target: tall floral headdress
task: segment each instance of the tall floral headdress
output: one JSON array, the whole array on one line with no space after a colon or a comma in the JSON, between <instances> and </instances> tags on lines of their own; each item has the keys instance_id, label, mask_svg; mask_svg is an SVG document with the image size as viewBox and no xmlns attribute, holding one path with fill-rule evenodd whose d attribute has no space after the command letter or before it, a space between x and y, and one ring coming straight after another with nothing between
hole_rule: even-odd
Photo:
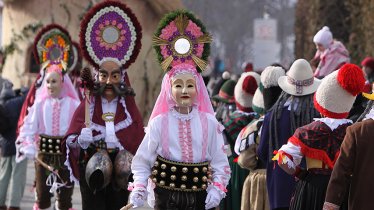
<instances>
[{"instance_id":1,"label":"tall floral headdress","mask_svg":"<svg viewBox=\"0 0 374 210\"><path fill-rule=\"evenodd\" d=\"M130 64L134 62L139 53L141 46L141 39L142 35L141 31L141 27L136 17L130 9L125 4L114 1L106 1L96 5L88 11L81 23L80 38L80 44L83 55L97 70L104 61L113 61L120 65L124 69L128 68Z\"/></svg>"},{"instance_id":2,"label":"tall floral headdress","mask_svg":"<svg viewBox=\"0 0 374 210\"><path fill-rule=\"evenodd\" d=\"M70 55L71 43L71 39L69 33L62 27L56 24L51 24L44 27L37 35L34 41L34 55L37 62L41 67L42 71L43 70L52 65L58 65L62 70L62 74L66 73L69 61Z\"/></svg>"},{"instance_id":3,"label":"tall floral headdress","mask_svg":"<svg viewBox=\"0 0 374 210\"><path fill-rule=\"evenodd\" d=\"M199 112L203 112L214 115L214 113L208 93L202 77L200 73L204 71L207 65L207 61L210 51L210 42L212 41L212 37L208 34L203 24L192 13L185 11L176 11L166 15L161 21L157 30L153 38L154 47L158 56L162 69L166 72L163 78L160 94L157 99L150 118L151 120L159 115L167 112L173 107L177 105L171 94L171 81L174 76L181 74L190 74L194 76L196 83L197 96L193 104L197 108Z\"/></svg>"},{"instance_id":4,"label":"tall floral headdress","mask_svg":"<svg viewBox=\"0 0 374 210\"><path fill-rule=\"evenodd\" d=\"M213 39L206 30L204 26L199 19L196 18L192 13L182 10L167 14L161 21L157 30L153 38L154 47L158 56L159 61L163 70L168 71L173 66L180 64L189 64L196 67L199 72L204 71L207 65L207 61L210 51L210 43Z\"/></svg>"}]
</instances>

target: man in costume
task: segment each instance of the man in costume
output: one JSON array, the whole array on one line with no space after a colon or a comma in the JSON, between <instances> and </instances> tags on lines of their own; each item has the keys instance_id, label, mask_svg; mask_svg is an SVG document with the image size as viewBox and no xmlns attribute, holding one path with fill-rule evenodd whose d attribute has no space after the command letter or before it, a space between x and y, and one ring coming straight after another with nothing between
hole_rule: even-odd
<instances>
[{"instance_id":1,"label":"man in costume","mask_svg":"<svg viewBox=\"0 0 374 210\"><path fill-rule=\"evenodd\" d=\"M265 116L262 128L260 144L257 151L259 157L266 165L267 171L266 175L268 195L269 195L270 209L288 209L292 194L296 183L294 178L290 176L271 160L273 156L273 151L279 149L282 145L287 143L287 141L297 128L310 123L314 118L319 116L313 105L313 93L316 91L320 81L314 78L311 66L305 59L297 59L292 65L286 76L282 76L278 79L278 83L283 91L277 101L269 112Z\"/></svg>"},{"instance_id":2,"label":"man in costume","mask_svg":"<svg viewBox=\"0 0 374 210\"><path fill-rule=\"evenodd\" d=\"M363 71L357 66L353 64L345 64L339 70L332 73L325 77L315 93L314 100L315 107L321 114L324 118L315 118L313 122L307 125L298 128L288 142L279 149L273 159L277 161L279 166L289 174L293 175L299 179L290 205L290 209L297 210L301 209L310 210L321 210L325 199L326 188L333 168L340 151L340 147L346 132L347 127L353 124L352 120L346 119L357 95L363 90L365 82ZM299 167L302 158L306 158L306 169Z\"/></svg>"},{"instance_id":3,"label":"man in costume","mask_svg":"<svg viewBox=\"0 0 374 210\"><path fill-rule=\"evenodd\" d=\"M48 25L36 36L34 44L34 53L41 66L41 75L40 79L41 85L35 92L35 100L28 113L21 128L16 143L17 152L15 161L19 162L26 158L35 159L36 201L33 208L34 210L47 209L51 206L51 193L57 192L55 209L67 210L72 208L71 198L73 191L73 185L69 181L69 172L64 165L65 157L62 153L60 146L62 139L66 132L75 110L79 104L79 98L75 91L70 79L66 73L67 61L70 51L70 36L64 29L55 25Z\"/></svg>"},{"instance_id":4,"label":"man in costume","mask_svg":"<svg viewBox=\"0 0 374 210\"><path fill-rule=\"evenodd\" d=\"M167 71L163 79L161 90L151 115L146 131L146 135L133 160L131 168L134 175L133 189L130 196L130 204L136 208L144 205L148 192L148 203L157 210L178 209L211 209L219 205L226 192L226 186L230 177L230 169L227 158L223 149L224 144L222 135L223 127L215 118L212 106L200 72L205 69L207 60L209 45L211 38L200 21L195 18L191 13L183 11L177 11L167 15L161 22L154 37L155 48L160 57L163 70ZM147 182L150 175L152 182Z\"/></svg>"},{"instance_id":5,"label":"man in costume","mask_svg":"<svg viewBox=\"0 0 374 210\"><path fill-rule=\"evenodd\" d=\"M278 98L282 90L278 85L278 78L285 75L285 71L282 67L268 66L262 73L260 86L256 91L252 101L252 108L261 117L257 120L252 121L251 123L241 130L236 140L235 147L235 152L239 155L238 164L243 168L250 170L250 173L243 184L241 206L241 210L267 210L270 208L269 203L266 186L266 166L257 155L257 151L260 141L261 129L264 119L264 114L271 108Z\"/></svg>"},{"instance_id":6,"label":"man in costume","mask_svg":"<svg viewBox=\"0 0 374 210\"><path fill-rule=\"evenodd\" d=\"M83 82L93 95L87 96L81 103L74 115L74 120L71 124L63 143L68 159L65 163L71 172L70 179L79 182L81 191L83 210L106 210L119 209L128 202L127 180L130 170L131 158L135 153L144 135L142 119L134 99L134 93L130 86L129 78L126 72L130 64L135 61L140 49L141 29L136 17L128 7L122 3L111 1L106 1L93 7L86 15L81 23L80 40L80 46L82 46L83 55L90 63L94 67L95 75L94 81L91 81L91 70L86 68L82 74Z\"/></svg>"},{"instance_id":7,"label":"man in costume","mask_svg":"<svg viewBox=\"0 0 374 210\"><path fill-rule=\"evenodd\" d=\"M244 72L241 76L235 86L234 91L234 96L235 102L237 109L226 118L223 122L224 128L225 126L224 134L230 149L229 156L229 161L230 167L232 172L230 181L228 187L228 192L226 197L223 201L221 205L221 209L240 209L242 187L246 176L248 175L249 171L240 167L237 163L237 159L238 155L234 151L234 147L236 139L241 130L246 126L254 119L259 117L256 112L252 111L252 100L254 96L255 92L258 87L260 83L260 74L253 72Z\"/></svg>"}]
</instances>

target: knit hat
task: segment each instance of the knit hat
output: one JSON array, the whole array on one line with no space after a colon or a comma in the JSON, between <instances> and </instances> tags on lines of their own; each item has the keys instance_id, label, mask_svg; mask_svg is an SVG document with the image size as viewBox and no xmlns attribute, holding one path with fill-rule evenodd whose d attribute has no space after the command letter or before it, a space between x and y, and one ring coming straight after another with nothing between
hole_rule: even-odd
<instances>
[{"instance_id":1,"label":"knit hat","mask_svg":"<svg viewBox=\"0 0 374 210\"><path fill-rule=\"evenodd\" d=\"M238 109L245 112L251 112L252 102L255 92L259 85L260 81L260 76L258 73L252 72L245 72L244 74L243 72L237 83L234 90L235 102Z\"/></svg>"},{"instance_id":2,"label":"knit hat","mask_svg":"<svg viewBox=\"0 0 374 210\"><path fill-rule=\"evenodd\" d=\"M330 27L324 26L322 29L317 32L313 39L314 44L315 43L322 44L326 49L329 48L329 47L333 41L333 36L329 28Z\"/></svg>"},{"instance_id":3,"label":"knit hat","mask_svg":"<svg viewBox=\"0 0 374 210\"><path fill-rule=\"evenodd\" d=\"M318 88L314 96L314 104L316 109L323 115L327 117L340 119L341 118L345 118L347 117L356 97L363 89L365 82L364 74L362 70L356 65L352 64L345 64L337 71L335 71L328 75L323 79L321 84Z\"/></svg>"},{"instance_id":4,"label":"knit hat","mask_svg":"<svg viewBox=\"0 0 374 210\"><path fill-rule=\"evenodd\" d=\"M261 82L264 88L268 88L276 86L280 86L278 84L278 81L279 77L287 75L285 74L285 70L281 67L271 66L269 66L265 68L261 74Z\"/></svg>"},{"instance_id":5,"label":"knit hat","mask_svg":"<svg viewBox=\"0 0 374 210\"><path fill-rule=\"evenodd\" d=\"M253 64L250 62L245 62L242 64L242 68L244 72L249 72L253 71Z\"/></svg>"},{"instance_id":6,"label":"knit hat","mask_svg":"<svg viewBox=\"0 0 374 210\"><path fill-rule=\"evenodd\" d=\"M367 57L361 62L361 66L365 66L370 68L370 69L374 70L374 58L372 57Z\"/></svg>"},{"instance_id":7,"label":"knit hat","mask_svg":"<svg viewBox=\"0 0 374 210\"><path fill-rule=\"evenodd\" d=\"M230 79L231 76L229 72L227 71L226 71L222 73L222 75L215 84L212 91L211 96L214 96L219 94L220 89L225 82Z\"/></svg>"},{"instance_id":8,"label":"knit hat","mask_svg":"<svg viewBox=\"0 0 374 210\"><path fill-rule=\"evenodd\" d=\"M257 89L253 97L252 104L252 110L261 115L265 113L264 99L263 94L261 90L261 88L257 88Z\"/></svg>"},{"instance_id":9,"label":"knit hat","mask_svg":"<svg viewBox=\"0 0 374 210\"><path fill-rule=\"evenodd\" d=\"M287 76L282 76L278 78L278 83L282 90L291 95L296 96L301 96L308 95L314 93L317 89L320 83L319 79L314 78L312 69L309 63L304 59L297 59L291 66L289 70L286 75Z\"/></svg>"},{"instance_id":10,"label":"knit hat","mask_svg":"<svg viewBox=\"0 0 374 210\"><path fill-rule=\"evenodd\" d=\"M0 93L0 99L4 99L3 100L10 98L15 97L15 93L13 89L12 90L13 85L9 80L5 80L3 83L3 85L2 89Z\"/></svg>"},{"instance_id":11,"label":"knit hat","mask_svg":"<svg viewBox=\"0 0 374 210\"><path fill-rule=\"evenodd\" d=\"M235 102L234 97L234 91L236 83L235 81L231 80L227 80L222 86L218 94L212 97L213 100L215 100L226 103L233 103Z\"/></svg>"},{"instance_id":12,"label":"knit hat","mask_svg":"<svg viewBox=\"0 0 374 210\"><path fill-rule=\"evenodd\" d=\"M262 93L263 95L264 107L265 111L269 110L277 100L282 91L283 90L279 87L278 82L279 77L284 76L286 75L285 71L282 67L276 66L267 66L261 74L261 84L263 87Z\"/></svg>"}]
</instances>

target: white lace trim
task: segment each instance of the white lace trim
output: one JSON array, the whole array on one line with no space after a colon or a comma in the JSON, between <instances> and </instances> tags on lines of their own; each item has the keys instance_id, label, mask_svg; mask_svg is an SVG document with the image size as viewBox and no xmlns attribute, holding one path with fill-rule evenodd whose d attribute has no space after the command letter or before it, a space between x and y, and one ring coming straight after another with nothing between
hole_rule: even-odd
<instances>
[{"instance_id":1,"label":"white lace trim","mask_svg":"<svg viewBox=\"0 0 374 210\"><path fill-rule=\"evenodd\" d=\"M93 99L90 104L90 122L91 120L90 127L91 129L101 133L98 135L94 136L94 140L99 140L105 138L106 131L105 126L100 125L93 122L92 121L93 114L94 110L95 99ZM131 125L133 121L131 116L127 109L126 104L124 98L122 98L121 97L120 102L124 108L127 118L124 120L118 123L114 126L115 128L115 132L126 128Z\"/></svg>"},{"instance_id":2,"label":"white lace trim","mask_svg":"<svg viewBox=\"0 0 374 210\"><path fill-rule=\"evenodd\" d=\"M70 181L76 183L74 184L79 185L79 180L73 175L73 171L69 161L69 157L70 149L68 145L68 142L66 145L66 159L64 163L64 165L68 168L70 176L68 177L70 177ZM70 136L67 138L74 138L77 136Z\"/></svg>"},{"instance_id":3,"label":"white lace trim","mask_svg":"<svg viewBox=\"0 0 374 210\"><path fill-rule=\"evenodd\" d=\"M329 118L325 117L327 118L314 118L314 121L319 121L324 123L328 126L329 126L331 130L335 130L338 127L343 124L352 123L353 123L353 121L349 119L339 119Z\"/></svg>"},{"instance_id":4,"label":"white lace trim","mask_svg":"<svg viewBox=\"0 0 374 210\"><path fill-rule=\"evenodd\" d=\"M176 111L175 108L171 108L171 112L172 116L173 116L179 120L185 121L190 120L195 116L197 115L197 108L194 106L193 105L192 111L188 114L182 114Z\"/></svg>"}]
</instances>

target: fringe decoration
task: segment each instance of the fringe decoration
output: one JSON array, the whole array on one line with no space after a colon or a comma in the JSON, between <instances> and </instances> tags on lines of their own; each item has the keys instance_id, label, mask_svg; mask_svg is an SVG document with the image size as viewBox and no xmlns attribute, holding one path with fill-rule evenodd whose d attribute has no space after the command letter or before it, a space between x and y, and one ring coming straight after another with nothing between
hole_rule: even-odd
<instances>
[{"instance_id":1,"label":"fringe decoration","mask_svg":"<svg viewBox=\"0 0 374 210\"><path fill-rule=\"evenodd\" d=\"M175 20L175 23L178 30L181 35L183 35L187 26L188 26L188 19L186 15L182 14L178 16L177 16Z\"/></svg>"},{"instance_id":2,"label":"fringe decoration","mask_svg":"<svg viewBox=\"0 0 374 210\"><path fill-rule=\"evenodd\" d=\"M166 72L168 68L172 62L173 60L173 56L170 56L166 58L161 64L161 66L164 72Z\"/></svg>"},{"instance_id":3,"label":"fringe decoration","mask_svg":"<svg viewBox=\"0 0 374 210\"><path fill-rule=\"evenodd\" d=\"M152 41L154 45L159 46L164 45L168 45L169 42L168 41L163 39L159 37L154 35L152 38Z\"/></svg>"},{"instance_id":4,"label":"fringe decoration","mask_svg":"<svg viewBox=\"0 0 374 210\"><path fill-rule=\"evenodd\" d=\"M207 65L206 61L203 60L195 55L192 55L192 58L196 65L203 71L206 69Z\"/></svg>"},{"instance_id":5,"label":"fringe decoration","mask_svg":"<svg viewBox=\"0 0 374 210\"><path fill-rule=\"evenodd\" d=\"M205 34L201 36L196 39L196 42L200 44L203 43L211 43L213 40L211 35L209 34Z\"/></svg>"}]
</instances>

